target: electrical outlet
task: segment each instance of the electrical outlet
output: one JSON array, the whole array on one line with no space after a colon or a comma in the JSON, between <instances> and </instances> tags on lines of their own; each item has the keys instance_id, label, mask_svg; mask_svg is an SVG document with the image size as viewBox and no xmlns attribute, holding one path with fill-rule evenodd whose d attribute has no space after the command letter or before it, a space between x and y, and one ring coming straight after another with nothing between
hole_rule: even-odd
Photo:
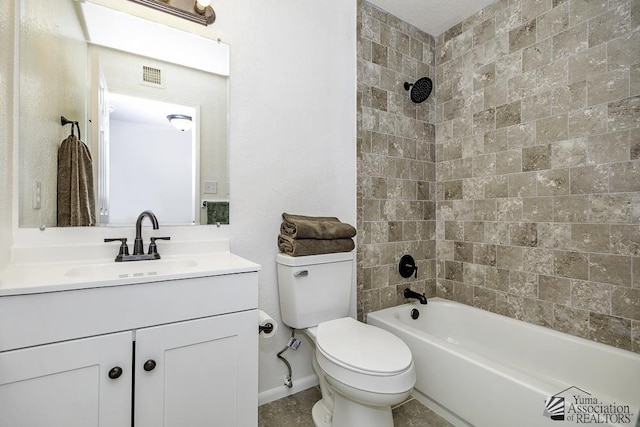
<instances>
[{"instance_id":1,"label":"electrical outlet","mask_svg":"<svg viewBox=\"0 0 640 427\"><path fill-rule=\"evenodd\" d=\"M218 190L218 183L215 181L204 181L204 193L207 194L217 194Z\"/></svg>"}]
</instances>

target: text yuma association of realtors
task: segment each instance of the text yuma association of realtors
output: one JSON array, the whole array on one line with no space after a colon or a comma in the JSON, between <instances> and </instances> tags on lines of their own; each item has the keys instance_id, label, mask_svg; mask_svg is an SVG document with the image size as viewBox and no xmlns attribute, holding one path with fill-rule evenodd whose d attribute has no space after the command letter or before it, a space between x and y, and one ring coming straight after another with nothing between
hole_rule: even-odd
<instances>
[{"instance_id":1,"label":"text yuma association of realtors","mask_svg":"<svg viewBox=\"0 0 640 427\"><path fill-rule=\"evenodd\" d=\"M620 424L632 422L632 414L629 405L618 405L614 402L613 404L606 404L599 402L597 398L591 397L573 396L573 402L567 401L568 405L565 408L565 415L567 419L579 423L618 423Z\"/></svg>"}]
</instances>

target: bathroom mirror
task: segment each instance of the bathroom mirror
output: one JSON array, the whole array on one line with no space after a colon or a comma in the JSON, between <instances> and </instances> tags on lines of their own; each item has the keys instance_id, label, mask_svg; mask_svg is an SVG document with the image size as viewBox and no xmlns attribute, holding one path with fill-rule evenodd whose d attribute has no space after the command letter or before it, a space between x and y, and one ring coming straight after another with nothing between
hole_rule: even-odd
<instances>
[{"instance_id":1,"label":"bathroom mirror","mask_svg":"<svg viewBox=\"0 0 640 427\"><path fill-rule=\"evenodd\" d=\"M58 148L73 130L71 125L61 126L61 115L78 123L81 138L91 153L97 225L116 226L134 224L137 213L145 209L153 210L162 224L171 225L228 223L229 199L228 154L228 45L111 9L87 0L19 0L20 14L18 37L19 44L18 209L20 227L55 227L57 223ZM193 127L189 130L180 130L171 125L167 117L172 114L189 115ZM160 106L154 117L150 105Z\"/></svg>"}]
</instances>

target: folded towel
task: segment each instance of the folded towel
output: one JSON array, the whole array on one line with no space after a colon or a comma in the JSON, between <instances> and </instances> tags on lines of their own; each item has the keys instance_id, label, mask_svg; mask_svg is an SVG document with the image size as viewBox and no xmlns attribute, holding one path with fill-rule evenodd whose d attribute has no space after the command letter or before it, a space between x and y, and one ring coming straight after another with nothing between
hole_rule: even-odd
<instances>
[{"instance_id":1,"label":"folded towel","mask_svg":"<svg viewBox=\"0 0 640 427\"><path fill-rule=\"evenodd\" d=\"M337 239L327 240L329 239L295 239L289 236L280 234L278 237L278 247L282 253L292 256L299 256L316 255L341 252L348 252L354 249L355 245L351 238Z\"/></svg>"},{"instance_id":2,"label":"folded towel","mask_svg":"<svg viewBox=\"0 0 640 427\"><path fill-rule=\"evenodd\" d=\"M314 217L282 213L283 221L281 228L281 234L297 239L347 239L356 236L356 230L353 226L341 222L337 217Z\"/></svg>"}]
</instances>

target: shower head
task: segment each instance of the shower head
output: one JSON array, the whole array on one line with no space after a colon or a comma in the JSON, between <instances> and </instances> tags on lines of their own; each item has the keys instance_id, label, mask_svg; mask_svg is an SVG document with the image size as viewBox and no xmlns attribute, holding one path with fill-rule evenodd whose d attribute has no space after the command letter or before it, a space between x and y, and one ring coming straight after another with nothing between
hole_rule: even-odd
<instances>
[{"instance_id":1,"label":"shower head","mask_svg":"<svg viewBox=\"0 0 640 427\"><path fill-rule=\"evenodd\" d=\"M431 79L427 77L419 78L413 85L405 81L404 86L405 90L411 90L410 94L411 100L415 103L419 103L423 102L428 98L431 93L433 84Z\"/></svg>"}]
</instances>

